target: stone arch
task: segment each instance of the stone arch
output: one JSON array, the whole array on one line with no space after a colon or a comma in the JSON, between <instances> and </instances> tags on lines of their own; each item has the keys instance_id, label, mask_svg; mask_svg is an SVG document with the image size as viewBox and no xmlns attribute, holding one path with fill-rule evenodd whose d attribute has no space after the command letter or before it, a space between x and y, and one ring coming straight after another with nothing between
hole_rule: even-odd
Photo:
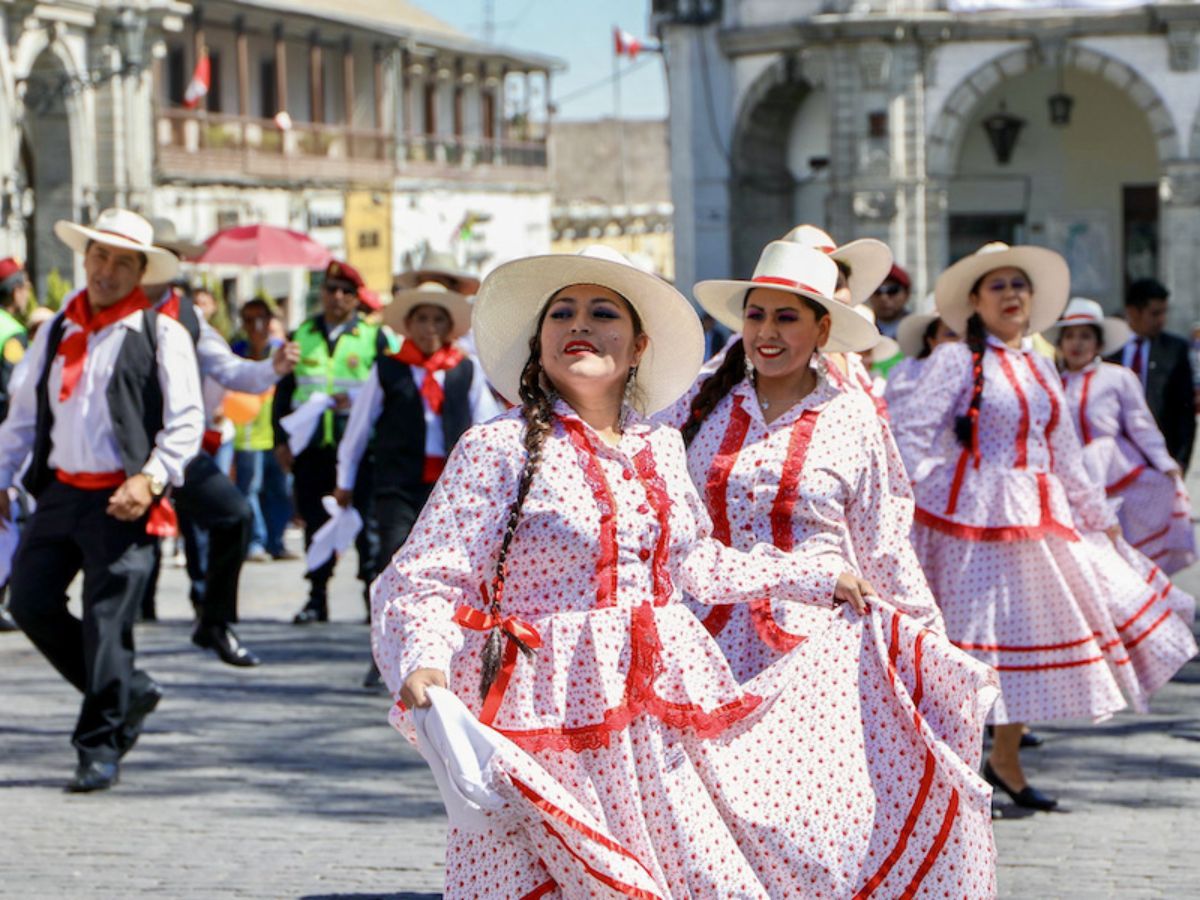
<instances>
[{"instance_id":1,"label":"stone arch","mask_svg":"<svg viewBox=\"0 0 1200 900\"><path fill-rule=\"evenodd\" d=\"M815 85L805 75L797 56L787 55L775 61L750 85L741 102L734 130L730 163L730 235L733 276L749 277L765 244L783 235L792 225L796 181L788 165L788 142L792 119Z\"/></svg>"},{"instance_id":2,"label":"stone arch","mask_svg":"<svg viewBox=\"0 0 1200 900\"><path fill-rule=\"evenodd\" d=\"M971 120L979 101L999 83L1045 65L1044 59L1030 46L1002 54L978 67L948 95L929 133L927 168L930 176L947 177L953 175L966 126ZM1157 89L1134 69L1119 59L1084 46L1069 45L1064 52L1063 65L1102 77L1122 91L1144 112L1155 139L1160 164L1181 157L1183 146L1173 118ZM1200 141L1200 129L1194 139Z\"/></svg>"}]
</instances>

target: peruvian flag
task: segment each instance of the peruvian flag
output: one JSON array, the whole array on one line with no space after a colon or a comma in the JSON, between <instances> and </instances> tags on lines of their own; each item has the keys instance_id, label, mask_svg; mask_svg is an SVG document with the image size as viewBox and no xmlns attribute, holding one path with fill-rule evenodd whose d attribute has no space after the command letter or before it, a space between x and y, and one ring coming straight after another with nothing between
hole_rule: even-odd
<instances>
[{"instance_id":1,"label":"peruvian flag","mask_svg":"<svg viewBox=\"0 0 1200 900\"><path fill-rule=\"evenodd\" d=\"M615 54L619 56L626 55L633 61L642 50L657 51L661 49L660 44L653 40L640 39L614 25L613 33Z\"/></svg>"},{"instance_id":2,"label":"peruvian flag","mask_svg":"<svg viewBox=\"0 0 1200 900\"><path fill-rule=\"evenodd\" d=\"M210 60L207 50L202 50L191 79L184 96L184 106L189 109L193 109L197 107L202 99L207 96L211 83L211 69Z\"/></svg>"}]
</instances>

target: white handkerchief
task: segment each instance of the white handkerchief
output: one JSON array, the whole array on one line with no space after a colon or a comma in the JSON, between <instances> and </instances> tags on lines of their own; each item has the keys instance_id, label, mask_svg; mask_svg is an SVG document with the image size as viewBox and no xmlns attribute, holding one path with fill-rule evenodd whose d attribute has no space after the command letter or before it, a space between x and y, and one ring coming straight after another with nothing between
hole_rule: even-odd
<instances>
[{"instance_id":1,"label":"white handkerchief","mask_svg":"<svg viewBox=\"0 0 1200 900\"><path fill-rule=\"evenodd\" d=\"M323 505L330 518L315 533L306 555L307 570L311 572L320 567L334 555L345 552L354 540L363 525L361 515L354 507L344 508L340 507L331 495L322 498Z\"/></svg>"},{"instance_id":2,"label":"white handkerchief","mask_svg":"<svg viewBox=\"0 0 1200 900\"><path fill-rule=\"evenodd\" d=\"M289 435L288 445L293 455L297 455L308 446L325 411L333 407L335 401L328 395L319 391L313 393L302 405L280 419L280 424Z\"/></svg>"}]
</instances>

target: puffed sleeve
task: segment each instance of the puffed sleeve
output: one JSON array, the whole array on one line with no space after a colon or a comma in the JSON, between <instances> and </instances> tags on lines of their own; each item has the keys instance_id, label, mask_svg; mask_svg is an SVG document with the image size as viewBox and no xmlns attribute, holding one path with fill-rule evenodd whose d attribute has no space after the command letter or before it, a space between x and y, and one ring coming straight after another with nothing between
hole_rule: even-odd
<instances>
[{"instance_id":1,"label":"puffed sleeve","mask_svg":"<svg viewBox=\"0 0 1200 900\"><path fill-rule=\"evenodd\" d=\"M1164 438L1146 402L1140 381L1132 371L1123 367L1105 364L1105 371L1111 369L1117 387L1122 430L1156 470L1165 472L1180 468L1167 449Z\"/></svg>"},{"instance_id":2,"label":"puffed sleeve","mask_svg":"<svg viewBox=\"0 0 1200 900\"><path fill-rule=\"evenodd\" d=\"M1090 478L1084 466L1082 447L1076 428L1068 421L1062 421L1063 417L1069 418L1069 406L1061 381L1049 360L1035 354L1033 358L1042 373L1041 383L1058 404L1060 420L1049 436L1054 473L1063 485L1068 500L1079 525L1086 531L1105 531L1117 524L1117 520L1106 499L1103 487Z\"/></svg>"},{"instance_id":3,"label":"puffed sleeve","mask_svg":"<svg viewBox=\"0 0 1200 900\"><path fill-rule=\"evenodd\" d=\"M521 441L522 423L511 416L469 429L452 450L444 471L406 542L372 585L372 648L380 672L393 694L397 694L408 675L418 667L448 671L451 657L462 645L462 629L451 620L455 609L478 597L479 586L489 580L524 457Z\"/></svg>"},{"instance_id":4,"label":"puffed sleeve","mask_svg":"<svg viewBox=\"0 0 1200 900\"><path fill-rule=\"evenodd\" d=\"M849 433L859 434L857 480L852 486L845 513L856 564L862 576L869 581L883 599L929 628L944 634L945 627L910 540L914 511L912 490L904 475L900 454L889 426L876 427L857 410L859 421Z\"/></svg>"},{"instance_id":5,"label":"puffed sleeve","mask_svg":"<svg viewBox=\"0 0 1200 900\"><path fill-rule=\"evenodd\" d=\"M671 438L660 443L665 446L659 457L672 503L684 503L688 515L676 519L693 523L687 534L678 535L673 542L672 573L679 587L700 604L717 605L750 602L769 596L778 600L809 603L831 606L838 575L852 569L834 541L814 543L788 553L766 543L758 543L749 551L741 551L725 545L712 536L711 520L687 472L686 456L679 433L663 429Z\"/></svg>"},{"instance_id":6,"label":"puffed sleeve","mask_svg":"<svg viewBox=\"0 0 1200 900\"><path fill-rule=\"evenodd\" d=\"M948 460L942 460L941 454L948 441L953 439L955 419L961 408L965 409L972 382L971 371L971 352L965 344L956 343L938 346L928 360L921 373L920 402L905 403L904 415L892 422L896 442L909 476L915 485Z\"/></svg>"}]
</instances>

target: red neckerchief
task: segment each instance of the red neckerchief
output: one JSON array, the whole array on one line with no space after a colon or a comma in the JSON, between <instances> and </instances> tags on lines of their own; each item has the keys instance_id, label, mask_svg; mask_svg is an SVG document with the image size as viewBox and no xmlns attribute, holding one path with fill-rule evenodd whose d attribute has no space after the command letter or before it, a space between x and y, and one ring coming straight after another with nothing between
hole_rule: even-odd
<instances>
[{"instance_id":1,"label":"red neckerchief","mask_svg":"<svg viewBox=\"0 0 1200 900\"><path fill-rule=\"evenodd\" d=\"M111 306L94 312L88 300L86 290L75 296L64 313L66 319L80 326L78 330L67 336L60 342L57 353L64 357L59 401L64 402L70 397L82 374L87 356L87 344L89 335L95 333L135 312L150 308L150 302L140 287L135 287L131 293Z\"/></svg>"},{"instance_id":2,"label":"red neckerchief","mask_svg":"<svg viewBox=\"0 0 1200 900\"><path fill-rule=\"evenodd\" d=\"M404 364L420 367L425 370L426 376L419 391L431 410L436 415L440 415L444 401L444 390L434 377L434 372L452 369L465 359L463 353L452 344L447 344L427 357L412 340L405 340L399 352L391 356Z\"/></svg>"},{"instance_id":3,"label":"red neckerchief","mask_svg":"<svg viewBox=\"0 0 1200 900\"><path fill-rule=\"evenodd\" d=\"M158 307L158 312L176 321L179 321L180 313L180 295L175 289L171 289L168 299Z\"/></svg>"}]
</instances>

